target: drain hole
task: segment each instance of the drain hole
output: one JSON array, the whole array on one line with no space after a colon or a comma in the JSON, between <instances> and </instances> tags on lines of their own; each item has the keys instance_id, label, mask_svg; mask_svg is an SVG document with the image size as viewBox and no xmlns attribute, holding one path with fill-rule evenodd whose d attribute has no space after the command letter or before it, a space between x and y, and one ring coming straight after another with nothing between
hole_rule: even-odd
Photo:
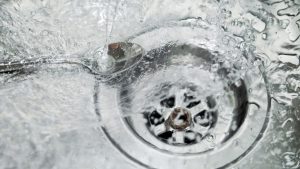
<instances>
[{"instance_id":1,"label":"drain hole","mask_svg":"<svg viewBox=\"0 0 300 169\"><path fill-rule=\"evenodd\" d=\"M198 142L202 139L202 135L198 133L192 132L194 131L188 130L190 131L186 131L184 138L184 143L189 144L193 144Z\"/></svg>"},{"instance_id":2,"label":"drain hole","mask_svg":"<svg viewBox=\"0 0 300 169\"><path fill-rule=\"evenodd\" d=\"M200 117L200 119L205 119L207 116L207 112L208 111L204 110L200 112L194 117L198 117L196 118Z\"/></svg>"},{"instance_id":3,"label":"drain hole","mask_svg":"<svg viewBox=\"0 0 300 169\"><path fill-rule=\"evenodd\" d=\"M198 114L194 116L194 122L199 125L203 127L207 127L211 125L212 123L212 121L211 112L209 112L205 110L202 111L198 113Z\"/></svg>"},{"instance_id":4,"label":"drain hole","mask_svg":"<svg viewBox=\"0 0 300 169\"><path fill-rule=\"evenodd\" d=\"M195 106L196 106L201 103L200 99L199 101L195 101L190 103L185 107L190 108L191 108Z\"/></svg>"},{"instance_id":5,"label":"drain hole","mask_svg":"<svg viewBox=\"0 0 300 169\"><path fill-rule=\"evenodd\" d=\"M171 138L173 134L173 131L166 131L166 132L159 134L158 137L163 138L161 139L167 140Z\"/></svg>"},{"instance_id":6,"label":"drain hole","mask_svg":"<svg viewBox=\"0 0 300 169\"><path fill-rule=\"evenodd\" d=\"M175 96L172 96L168 98L161 101L160 104L160 105L165 107L170 108L174 107L175 103Z\"/></svg>"},{"instance_id":7,"label":"drain hole","mask_svg":"<svg viewBox=\"0 0 300 169\"><path fill-rule=\"evenodd\" d=\"M165 120L164 119L161 114L159 114L156 110L152 112L149 117L149 120L151 124L156 126L161 124L164 123Z\"/></svg>"},{"instance_id":8,"label":"drain hole","mask_svg":"<svg viewBox=\"0 0 300 169\"><path fill-rule=\"evenodd\" d=\"M185 115L180 115L178 118L178 120L187 121L188 117Z\"/></svg>"}]
</instances>

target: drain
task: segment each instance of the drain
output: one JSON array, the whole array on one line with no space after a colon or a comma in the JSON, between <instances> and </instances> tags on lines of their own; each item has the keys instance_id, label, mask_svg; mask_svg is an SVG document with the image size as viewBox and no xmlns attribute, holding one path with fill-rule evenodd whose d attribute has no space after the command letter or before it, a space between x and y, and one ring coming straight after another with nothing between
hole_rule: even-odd
<instances>
[{"instance_id":1,"label":"drain","mask_svg":"<svg viewBox=\"0 0 300 169\"><path fill-rule=\"evenodd\" d=\"M103 128L104 133L114 146L127 157L138 164L147 168L220 168L230 166L245 156L256 145L267 125L269 109L269 97L263 74L259 67L252 67L250 71L245 71L242 76L234 76L239 69L239 65L235 66L226 66L222 54L195 43L187 42L183 40L169 43L153 48L155 45L151 46L147 53L137 65L122 75L113 79L111 83L102 83L97 86L99 91L97 95L98 99L97 106L99 108L103 123ZM171 31L163 31L159 32L168 32L172 38ZM180 32L182 28L178 28L175 33ZM169 161L174 162L171 167ZM185 31L190 28L183 27Z\"/></svg>"},{"instance_id":2,"label":"drain","mask_svg":"<svg viewBox=\"0 0 300 169\"><path fill-rule=\"evenodd\" d=\"M212 96L206 98L202 101L195 97L197 88L196 86L180 86L183 91L181 96L177 94L171 94L172 96L161 99L156 106L156 110L153 106L153 112L143 112L145 120L147 120L147 129L156 137L160 140L168 144L183 145L195 144L195 143L199 142L208 135L209 135L209 131L213 128L217 121L216 102ZM182 102L181 107L175 107L177 100L183 99L178 102ZM170 89L175 86L168 86L171 88L167 91L165 87L169 85L164 85L164 91L170 92ZM183 138L178 138L178 132L181 132ZM180 88L175 91L180 91ZM161 91L156 92L160 93Z\"/></svg>"},{"instance_id":3,"label":"drain","mask_svg":"<svg viewBox=\"0 0 300 169\"><path fill-rule=\"evenodd\" d=\"M154 65L162 59L168 64L179 57L188 53L192 55L199 56L192 62L197 62L197 67L190 65L165 65L138 79L138 85L134 83L124 85L121 89L120 101L121 109L125 114L132 114L133 111L135 115L126 117L126 121L131 130L144 140L151 140L149 133L160 141L175 146L187 146L195 144L201 145L202 149L198 149L197 152L204 152L214 148L214 144L220 144L231 138L239 129L242 125L247 114L247 105L248 101L247 90L244 81L239 78L238 83L231 83L226 80L229 72L219 71L211 72L209 66L213 60L214 56L204 49L191 45L183 44L177 45L167 45L149 52L147 57L153 59ZM208 137L213 138L210 142L211 146L206 146ZM157 142L152 142L150 146L157 146ZM199 76L199 79L193 78L193 74ZM139 68L146 67L141 64ZM134 112L139 109L141 112ZM180 75L177 70L181 70ZM144 106L141 101L144 100Z\"/></svg>"},{"instance_id":4,"label":"drain","mask_svg":"<svg viewBox=\"0 0 300 169\"><path fill-rule=\"evenodd\" d=\"M130 79L135 79L133 83L124 83L118 88L114 88L107 86L101 86L100 109L103 110L102 115L106 124L104 129L110 138L114 136L114 141L119 140L118 144L130 152L134 149L142 154L156 150L157 157L159 153L176 154L178 156L199 155L199 160L207 157L200 154L212 152L219 156L225 153L232 153L230 149L221 150L225 143L231 145L232 140L242 137L245 142L244 145L250 146L256 138L254 132L259 133L262 124L251 122L254 113L256 118L260 118L264 119L265 113L256 114L252 107L248 105L249 101L253 102L254 95L260 94L253 91L248 94L247 86L262 86L261 82L253 84L250 79L239 79L238 82L232 83L226 80L227 76L223 71L210 72L209 65L213 56L202 58L202 55L198 55L195 62L199 59L202 65L195 66L182 64L169 65L163 65L159 68L146 71L142 71L155 65L163 59L166 64L170 63L174 63L172 59L176 59L181 51L192 53L191 52L196 51L202 53L206 50L193 46L184 44L182 45L168 45L154 51L150 51L146 58L148 65L138 65L135 70L140 75ZM119 101L112 103L115 97L119 97ZM240 155L247 150L241 150L237 149ZM117 122L120 117L124 120L124 123ZM127 126L127 131L123 127L119 128L120 124ZM132 133L125 137L123 132L128 132ZM261 110L266 112L266 107L262 106ZM246 119L248 119L247 126L243 125ZM200 79L195 79L193 75L198 75ZM268 99L264 95L260 99ZM242 126L244 126L243 132L240 133ZM256 78L261 72L256 72ZM134 148L135 146L139 146L138 150ZM179 74L176 70L181 70ZM252 115L248 115L250 110ZM166 61L167 58L171 60ZM133 144L133 146L127 144Z\"/></svg>"}]
</instances>

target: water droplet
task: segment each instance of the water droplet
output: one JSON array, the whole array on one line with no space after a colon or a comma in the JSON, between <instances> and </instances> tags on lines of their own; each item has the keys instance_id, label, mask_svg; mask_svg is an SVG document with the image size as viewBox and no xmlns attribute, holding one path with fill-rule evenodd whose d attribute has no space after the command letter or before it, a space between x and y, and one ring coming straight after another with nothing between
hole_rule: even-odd
<instances>
[{"instance_id":1,"label":"water droplet","mask_svg":"<svg viewBox=\"0 0 300 169\"><path fill-rule=\"evenodd\" d=\"M264 22L258 18L258 17L251 13L247 13L245 16L246 18L250 20L252 26L256 31L260 32L264 31L266 26L265 22Z\"/></svg>"},{"instance_id":2,"label":"water droplet","mask_svg":"<svg viewBox=\"0 0 300 169\"><path fill-rule=\"evenodd\" d=\"M210 134L206 136L206 140L209 142L213 142L215 138L214 137L212 134Z\"/></svg>"},{"instance_id":3,"label":"water droplet","mask_svg":"<svg viewBox=\"0 0 300 169\"><path fill-rule=\"evenodd\" d=\"M286 29L288 26L290 22L289 20L285 19L286 20L281 20L280 23L281 28Z\"/></svg>"},{"instance_id":4,"label":"water droplet","mask_svg":"<svg viewBox=\"0 0 300 169\"><path fill-rule=\"evenodd\" d=\"M48 36L49 35L49 31L45 30L44 29L41 33L42 36Z\"/></svg>"},{"instance_id":5,"label":"water droplet","mask_svg":"<svg viewBox=\"0 0 300 169\"><path fill-rule=\"evenodd\" d=\"M232 132L233 131L236 131L238 127L236 123L236 121L234 121L231 127Z\"/></svg>"},{"instance_id":6,"label":"water droplet","mask_svg":"<svg viewBox=\"0 0 300 169\"><path fill-rule=\"evenodd\" d=\"M242 85L242 81L241 80L237 80L235 83L236 88L237 87L240 87Z\"/></svg>"},{"instance_id":7,"label":"water droplet","mask_svg":"<svg viewBox=\"0 0 300 169\"><path fill-rule=\"evenodd\" d=\"M267 40L267 34L265 33L262 34L262 39Z\"/></svg>"}]
</instances>

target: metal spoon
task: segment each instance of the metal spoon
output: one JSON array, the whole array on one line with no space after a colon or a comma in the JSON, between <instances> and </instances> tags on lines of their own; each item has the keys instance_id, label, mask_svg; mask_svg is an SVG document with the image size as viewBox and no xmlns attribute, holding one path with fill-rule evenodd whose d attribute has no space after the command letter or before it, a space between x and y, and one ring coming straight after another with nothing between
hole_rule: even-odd
<instances>
[{"instance_id":1,"label":"metal spoon","mask_svg":"<svg viewBox=\"0 0 300 169\"><path fill-rule=\"evenodd\" d=\"M94 53L93 59L71 58L73 59L56 59L42 58L31 60L25 60L21 61L9 62L0 63L0 73L11 73L24 70L24 69L31 68L45 64L71 64L78 65L82 67L90 73L97 75L107 75L117 73L125 70L138 63L141 58L144 54L144 49L139 45L134 43L128 42L115 42L117 43L112 43L107 46L107 53L100 51Z\"/></svg>"}]
</instances>

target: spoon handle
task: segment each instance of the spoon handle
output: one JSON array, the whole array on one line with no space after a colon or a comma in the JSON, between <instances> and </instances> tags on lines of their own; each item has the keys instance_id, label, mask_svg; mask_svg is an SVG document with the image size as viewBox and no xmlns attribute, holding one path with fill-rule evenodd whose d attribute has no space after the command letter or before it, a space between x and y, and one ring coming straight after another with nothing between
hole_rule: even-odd
<instances>
[{"instance_id":1,"label":"spoon handle","mask_svg":"<svg viewBox=\"0 0 300 169\"><path fill-rule=\"evenodd\" d=\"M10 73L23 70L29 68L36 67L34 66L39 66L45 64L69 64L78 65L89 71L90 73L95 74L95 71L89 66L85 64L79 59L75 58L69 59L55 59L43 58L39 58L41 59L31 60L27 60L10 62L6 62L0 63L0 73Z\"/></svg>"}]
</instances>

